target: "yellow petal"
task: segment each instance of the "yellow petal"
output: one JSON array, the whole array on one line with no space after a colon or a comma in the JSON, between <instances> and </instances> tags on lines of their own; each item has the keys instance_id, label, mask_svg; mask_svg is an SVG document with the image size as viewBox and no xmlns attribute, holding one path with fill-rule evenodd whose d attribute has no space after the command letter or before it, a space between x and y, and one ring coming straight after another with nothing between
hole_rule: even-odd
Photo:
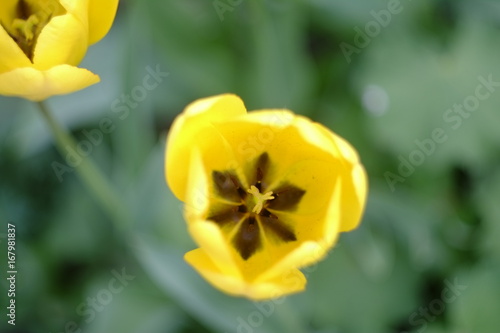
<instances>
[{"instance_id":1,"label":"yellow petal","mask_svg":"<svg viewBox=\"0 0 500 333\"><path fill-rule=\"evenodd\" d=\"M304 290L306 283L305 277L298 269L289 269L286 273L272 279L261 281L249 281L229 275L219 269L205 252L203 249L196 249L185 254L185 260L192 266L208 281L217 288L229 294L237 296L243 296L255 300L271 299L298 292Z\"/></svg>"},{"instance_id":2,"label":"yellow petal","mask_svg":"<svg viewBox=\"0 0 500 333\"><path fill-rule=\"evenodd\" d=\"M43 29L38 37L34 52L33 63L36 68L42 70L46 70L54 66L62 64L67 64L75 66L79 64L87 51L88 43L87 9L86 4L88 0L77 1L61 0L61 5L66 9L67 13L65 14L53 17Z\"/></svg>"},{"instance_id":3,"label":"yellow petal","mask_svg":"<svg viewBox=\"0 0 500 333\"><path fill-rule=\"evenodd\" d=\"M257 282L280 278L287 274L290 268L298 268L306 266L316 262L323 258L330 248L322 245L316 242L304 242L297 248L289 253L283 258L281 260L277 260L275 264L267 270L256 279Z\"/></svg>"},{"instance_id":4,"label":"yellow petal","mask_svg":"<svg viewBox=\"0 0 500 333\"><path fill-rule=\"evenodd\" d=\"M347 180L343 183L341 200L342 210L340 231L343 232L350 231L354 229L360 224L366 203L367 187L368 189L366 172L364 168L361 164L356 164L344 179L351 179L352 181Z\"/></svg>"},{"instance_id":5,"label":"yellow petal","mask_svg":"<svg viewBox=\"0 0 500 333\"><path fill-rule=\"evenodd\" d=\"M328 248L332 247L336 241L341 230L341 218L343 215L342 209L350 209L347 207L343 207L341 203L343 178L339 178L337 182L333 191L333 194L330 199L330 203L328 204L324 219L325 222L323 231L324 235L321 240L320 243L323 247Z\"/></svg>"},{"instance_id":6,"label":"yellow petal","mask_svg":"<svg viewBox=\"0 0 500 333\"><path fill-rule=\"evenodd\" d=\"M93 44L97 42L105 36L111 27L117 10L118 4L118 0L90 0L89 3L88 21L89 23L89 37L88 41L89 45Z\"/></svg>"},{"instance_id":7,"label":"yellow petal","mask_svg":"<svg viewBox=\"0 0 500 333\"><path fill-rule=\"evenodd\" d=\"M265 191L273 191L279 186L287 182L307 191L301 202L297 214L302 215L313 213L323 208L330 198L336 179L343 171L344 165L340 157L324 149L325 145L332 144L331 140L325 137L315 129L311 121L302 117L295 116L288 111L267 111L251 112L247 115L234 118L222 123L215 124L204 133L202 143L195 142L191 144L198 146L203 153L203 160L206 170L215 170L222 171L227 170L224 165L245 166L245 175L253 174L255 160L264 152L268 153L271 165L267 173L270 182ZM216 137L218 141L213 143L211 137ZM304 132L306 125L310 129ZM244 185L250 186L241 179ZM204 142L208 142L205 149ZM315 134L318 138L314 139Z\"/></svg>"},{"instance_id":8,"label":"yellow petal","mask_svg":"<svg viewBox=\"0 0 500 333\"><path fill-rule=\"evenodd\" d=\"M0 7L0 21L4 24L10 24L14 18L16 11L18 0L2 0L2 4Z\"/></svg>"},{"instance_id":9,"label":"yellow petal","mask_svg":"<svg viewBox=\"0 0 500 333\"><path fill-rule=\"evenodd\" d=\"M209 206L211 202L211 195L209 181L210 178L207 174L202 159L200 151L195 147L191 152L190 156L191 164L188 173L188 182L186 190L185 206L184 211L186 222L196 221L204 219L208 211Z\"/></svg>"},{"instance_id":10,"label":"yellow petal","mask_svg":"<svg viewBox=\"0 0 500 333\"><path fill-rule=\"evenodd\" d=\"M60 65L52 68L46 71L41 71L28 67L16 69L12 71L0 74L0 94L2 95L22 97L34 101L38 101L43 100L53 95L58 95L70 93L87 87L100 81L99 77L87 70L67 65Z\"/></svg>"},{"instance_id":11,"label":"yellow petal","mask_svg":"<svg viewBox=\"0 0 500 333\"><path fill-rule=\"evenodd\" d=\"M200 132L212 126L217 122L221 122L246 113L246 110L243 103L239 97L229 94L212 97L198 100L189 105L175 120L168 135L166 151L166 178L170 188L179 200L185 201L186 188L191 156L191 151L195 143L199 143L206 140L205 136L200 136ZM217 157L215 152L210 153Z\"/></svg>"},{"instance_id":12,"label":"yellow petal","mask_svg":"<svg viewBox=\"0 0 500 333\"><path fill-rule=\"evenodd\" d=\"M361 221L361 217L365 207L368 188L367 177L364 167L360 164L358 155L354 148L345 140L332 132L322 125L316 124L317 128L333 143L328 146L332 154L337 154L343 157L342 162L344 166L344 171L342 175L343 180L342 185L342 195L341 199L342 205L342 213L340 229L343 232L352 230L358 226Z\"/></svg>"},{"instance_id":13,"label":"yellow petal","mask_svg":"<svg viewBox=\"0 0 500 333\"><path fill-rule=\"evenodd\" d=\"M305 193L295 209L292 213L300 216L313 214L321 210L325 210L328 203L332 195L333 190L338 178L338 167L334 160L329 161L310 159L305 159L288 166L281 174L279 178L268 187L269 190L275 191L277 186L284 184L291 184L305 191ZM280 163L280 155L274 155L274 163Z\"/></svg>"},{"instance_id":14,"label":"yellow petal","mask_svg":"<svg viewBox=\"0 0 500 333\"><path fill-rule=\"evenodd\" d=\"M61 5L65 10L67 12L71 14L81 21L85 26L88 19L89 4L91 0L58 0Z\"/></svg>"},{"instance_id":15,"label":"yellow petal","mask_svg":"<svg viewBox=\"0 0 500 333\"><path fill-rule=\"evenodd\" d=\"M25 67L32 66L31 62L21 49L16 43L4 29L0 24L0 73L3 73L19 67Z\"/></svg>"},{"instance_id":16,"label":"yellow petal","mask_svg":"<svg viewBox=\"0 0 500 333\"><path fill-rule=\"evenodd\" d=\"M220 269L228 274L242 278L233 259L231 250L219 227L212 222L204 220L207 214L207 209L210 202L209 184L199 152L195 149L192 154L193 163L191 164L185 209L185 218L188 224L188 230L197 244L204 249Z\"/></svg>"},{"instance_id":17,"label":"yellow petal","mask_svg":"<svg viewBox=\"0 0 500 333\"><path fill-rule=\"evenodd\" d=\"M207 221L202 220L192 223L189 227L189 231L196 243L202 248L215 264L220 271L237 279L243 279L243 278L234 261L231 248L224 237L219 227L215 223Z\"/></svg>"},{"instance_id":18,"label":"yellow petal","mask_svg":"<svg viewBox=\"0 0 500 333\"><path fill-rule=\"evenodd\" d=\"M307 125L312 128L312 122L306 118L297 116L287 110L263 110L250 112L246 115L235 117L224 122L214 124L213 129L221 135L233 151L238 165L247 165L257 157L264 152L268 153L276 168L270 171L269 178L279 180L289 167L302 160L314 160L331 162L334 157L330 152L323 149L323 144L331 144L331 140L325 140L323 136L316 134L318 140L311 139L311 135L318 132L311 129L305 133L302 128ZM217 160L219 156L211 154L206 159ZM323 141L318 142L321 138Z\"/></svg>"},{"instance_id":19,"label":"yellow petal","mask_svg":"<svg viewBox=\"0 0 500 333\"><path fill-rule=\"evenodd\" d=\"M326 251L333 245L336 240L343 210L351 208L342 206L341 200L343 178L334 175L335 166L330 163L315 161L302 161L291 167L289 173L282 175L285 182L293 184L306 191L298 205L293 211L276 211L270 208L268 210L292 227L299 243L309 241L317 242L322 244ZM273 257L280 258L288 254L282 250L290 250L280 245L277 249L273 249Z\"/></svg>"}]
</instances>

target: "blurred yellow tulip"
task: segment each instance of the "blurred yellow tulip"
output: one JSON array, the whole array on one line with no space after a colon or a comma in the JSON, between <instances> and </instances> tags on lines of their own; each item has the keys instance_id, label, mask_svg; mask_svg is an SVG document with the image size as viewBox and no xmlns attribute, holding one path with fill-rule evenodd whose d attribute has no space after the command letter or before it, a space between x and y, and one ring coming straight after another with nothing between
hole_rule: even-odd
<instances>
[{"instance_id":1,"label":"blurred yellow tulip","mask_svg":"<svg viewBox=\"0 0 500 333\"><path fill-rule=\"evenodd\" d=\"M298 270L323 258L336 242L339 232L352 230L359 224L364 208L367 191L367 176L356 151L344 140L320 124L286 110L261 110L248 113L241 99L234 95L227 94L194 101L174 121L167 140L166 157L166 177L171 190L185 205L185 216L189 231L199 248L187 253L185 258L205 279L224 292L257 300L278 297L303 290L306 283L305 275Z\"/></svg>"},{"instance_id":2,"label":"blurred yellow tulip","mask_svg":"<svg viewBox=\"0 0 500 333\"><path fill-rule=\"evenodd\" d=\"M119 0L4 0L0 6L0 94L4 95L21 97L34 101L41 101L51 96L70 93L99 82L99 77L88 70L76 67L83 58L89 45L95 43L105 36L111 26L115 16Z\"/></svg>"}]
</instances>

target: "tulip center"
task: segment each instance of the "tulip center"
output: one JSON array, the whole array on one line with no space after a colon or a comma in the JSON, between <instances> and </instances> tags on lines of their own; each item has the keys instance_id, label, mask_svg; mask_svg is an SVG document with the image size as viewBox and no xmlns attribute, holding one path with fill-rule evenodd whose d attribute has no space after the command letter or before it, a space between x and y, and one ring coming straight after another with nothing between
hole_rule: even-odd
<instances>
[{"instance_id":1,"label":"tulip center","mask_svg":"<svg viewBox=\"0 0 500 333\"><path fill-rule=\"evenodd\" d=\"M57 0L19 0L14 12L14 16L10 22L0 22L0 24L17 44L30 60L32 63L33 61L34 51L37 39L45 25L50 21L52 17L60 14L64 12L64 9Z\"/></svg>"},{"instance_id":2,"label":"tulip center","mask_svg":"<svg viewBox=\"0 0 500 333\"><path fill-rule=\"evenodd\" d=\"M216 199L210 209L206 218L220 226L223 232L227 234L232 244L243 260L247 260L264 247L267 241L277 245L290 242L297 241L293 223L287 215L296 210L306 191L285 181L273 187L273 191L269 191L268 185L271 181L268 177L268 171L272 164L268 153L262 153L248 168L249 174L245 175L246 182L251 187L245 191L243 183L233 170L212 171L213 188Z\"/></svg>"},{"instance_id":3,"label":"tulip center","mask_svg":"<svg viewBox=\"0 0 500 333\"><path fill-rule=\"evenodd\" d=\"M271 191L268 192L264 194L261 194L259 190L256 186L252 185L251 184L251 188L247 190L247 192L252 194L255 204L252 210L253 213L260 214L266 201L271 200L275 198L276 197L272 196L273 192Z\"/></svg>"}]
</instances>

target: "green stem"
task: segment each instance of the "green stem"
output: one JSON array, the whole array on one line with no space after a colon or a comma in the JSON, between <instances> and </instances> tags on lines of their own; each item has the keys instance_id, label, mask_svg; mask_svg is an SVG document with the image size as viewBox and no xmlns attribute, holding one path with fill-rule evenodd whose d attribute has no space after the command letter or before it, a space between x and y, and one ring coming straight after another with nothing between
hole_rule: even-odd
<instances>
[{"instance_id":1,"label":"green stem","mask_svg":"<svg viewBox=\"0 0 500 333\"><path fill-rule=\"evenodd\" d=\"M80 164L75 167L77 173L89 191L113 221L118 228L122 228L126 226L130 216L126 211L126 207L123 202L109 182L91 160L89 156L82 159ZM52 115L47 105L43 102L38 102L37 104L43 116L46 120L55 138L56 146L63 158L69 150L76 151L77 145L72 136L63 128L57 122Z\"/></svg>"}]
</instances>

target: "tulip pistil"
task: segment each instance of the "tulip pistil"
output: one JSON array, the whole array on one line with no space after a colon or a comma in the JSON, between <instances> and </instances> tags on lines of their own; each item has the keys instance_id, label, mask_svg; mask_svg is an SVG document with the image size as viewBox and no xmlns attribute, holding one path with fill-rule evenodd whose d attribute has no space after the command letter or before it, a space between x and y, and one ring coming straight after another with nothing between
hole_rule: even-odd
<instances>
[{"instance_id":1,"label":"tulip pistil","mask_svg":"<svg viewBox=\"0 0 500 333\"><path fill-rule=\"evenodd\" d=\"M275 198L276 197L272 196L273 192L271 191L268 192L264 194L261 194L259 190L256 186L252 185L250 189L247 190L247 192L253 194L253 197L255 201L255 205L252 210L253 213L260 214L266 201L271 200Z\"/></svg>"},{"instance_id":2,"label":"tulip pistil","mask_svg":"<svg viewBox=\"0 0 500 333\"><path fill-rule=\"evenodd\" d=\"M12 27L12 28L20 33L18 34L27 41L30 42L34 39L35 35L34 32L37 26L40 22L37 16L36 15L32 15L26 20L25 20L17 18L13 20Z\"/></svg>"}]
</instances>

